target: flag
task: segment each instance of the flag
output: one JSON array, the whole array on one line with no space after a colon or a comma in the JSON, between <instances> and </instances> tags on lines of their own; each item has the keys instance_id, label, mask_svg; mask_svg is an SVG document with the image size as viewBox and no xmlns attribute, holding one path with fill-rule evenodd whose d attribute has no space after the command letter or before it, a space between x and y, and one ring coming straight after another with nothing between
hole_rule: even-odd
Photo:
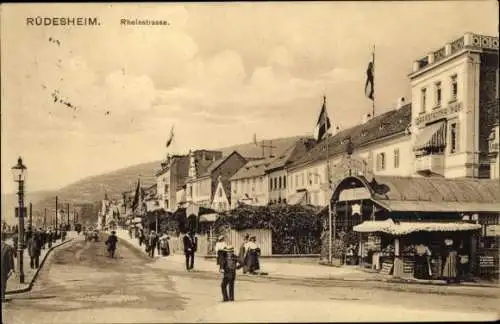
<instances>
[{"instance_id":1,"label":"flag","mask_svg":"<svg viewBox=\"0 0 500 324\"><path fill-rule=\"evenodd\" d=\"M374 100L374 55L372 55L372 61L369 62L366 73L365 94L369 99Z\"/></svg>"},{"instance_id":2,"label":"flag","mask_svg":"<svg viewBox=\"0 0 500 324\"><path fill-rule=\"evenodd\" d=\"M166 147L168 148L172 143L174 136L174 127L172 126L169 137L166 143Z\"/></svg>"},{"instance_id":3,"label":"flag","mask_svg":"<svg viewBox=\"0 0 500 324\"><path fill-rule=\"evenodd\" d=\"M327 113L326 104L326 97L324 97L323 105L320 114L314 131L314 135L317 142L321 141L324 138L331 126L331 124Z\"/></svg>"},{"instance_id":4,"label":"flag","mask_svg":"<svg viewBox=\"0 0 500 324\"><path fill-rule=\"evenodd\" d=\"M141 198L142 191L140 187L140 179L138 179L138 181L135 193L134 199L132 205L132 210L135 210L142 202L142 196Z\"/></svg>"}]
</instances>

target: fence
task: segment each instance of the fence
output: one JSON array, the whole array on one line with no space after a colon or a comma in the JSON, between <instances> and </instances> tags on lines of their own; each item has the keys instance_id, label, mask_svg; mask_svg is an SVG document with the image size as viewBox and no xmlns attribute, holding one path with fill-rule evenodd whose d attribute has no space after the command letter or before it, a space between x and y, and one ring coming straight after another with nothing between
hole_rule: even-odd
<instances>
[{"instance_id":1,"label":"fence","mask_svg":"<svg viewBox=\"0 0 500 324\"><path fill-rule=\"evenodd\" d=\"M270 230L266 229L255 229L239 231L231 229L224 235L227 243L232 245L235 249L235 252L238 253L240 247L244 240L245 233L251 236L256 236L256 241L260 248L262 256L272 256L272 234ZM213 234L211 237L210 233L198 235L198 254L203 255L215 255L215 248L216 238ZM175 235L170 237L170 248L172 253L179 254L183 253L183 235L176 237Z\"/></svg>"}]
</instances>

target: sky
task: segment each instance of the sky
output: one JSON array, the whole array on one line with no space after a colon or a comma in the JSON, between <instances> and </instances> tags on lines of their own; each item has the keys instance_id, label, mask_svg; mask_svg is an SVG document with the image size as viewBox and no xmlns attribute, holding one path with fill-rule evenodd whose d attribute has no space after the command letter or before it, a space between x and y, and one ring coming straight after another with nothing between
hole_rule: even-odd
<instances>
[{"instance_id":1,"label":"sky","mask_svg":"<svg viewBox=\"0 0 500 324\"><path fill-rule=\"evenodd\" d=\"M223 147L252 141L254 133L258 140L299 135L312 135L324 94L327 98L328 113L333 124L344 128L360 123L364 114L371 113L371 101L364 96L366 68L375 44L375 67L376 114L395 108L399 96L410 98L408 75L415 60L468 32L497 36L498 22L497 1L414 1L410 2L325 2L249 3L127 4L3 4L1 8L1 145L2 192L15 192L10 170L20 155L28 169L27 190L53 190L86 177L140 163L163 159L167 152L165 143L173 125L175 136L170 152L185 153L190 149ZM100 26L27 26L27 17L97 17ZM120 25L121 18L169 21L169 25L151 26ZM64 103L54 102L54 93Z\"/></svg>"}]
</instances>

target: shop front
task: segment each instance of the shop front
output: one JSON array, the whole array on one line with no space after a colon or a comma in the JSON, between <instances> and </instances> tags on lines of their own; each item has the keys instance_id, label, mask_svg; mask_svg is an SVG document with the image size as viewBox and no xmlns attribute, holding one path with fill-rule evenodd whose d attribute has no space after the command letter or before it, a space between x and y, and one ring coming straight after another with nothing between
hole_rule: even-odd
<instances>
[{"instance_id":1,"label":"shop front","mask_svg":"<svg viewBox=\"0 0 500 324\"><path fill-rule=\"evenodd\" d=\"M500 212L500 187L496 181L471 179L418 178L382 176L375 176L369 180L363 176L349 176L338 182L331 199L333 236L335 242L333 255L342 258L345 264L356 264L399 277L406 278L437 279L449 277L450 271L453 277L486 276L499 271L490 265L498 264L498 243L493 239L485 239L484 220L488 220L488 226L497 225ZM452 260L455 266L451 268L449 264Z\"/></svg>"}]
</instances>

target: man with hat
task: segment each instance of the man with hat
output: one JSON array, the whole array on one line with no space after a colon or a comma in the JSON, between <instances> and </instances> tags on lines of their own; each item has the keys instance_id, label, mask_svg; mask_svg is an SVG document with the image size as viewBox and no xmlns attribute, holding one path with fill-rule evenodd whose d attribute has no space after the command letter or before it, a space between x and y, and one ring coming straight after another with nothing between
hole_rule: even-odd
<instances>
[{"instance_id":1,"label":"man with hat","mask_svg":"<svg viewBox=\"0 0 500 324\"><path fill-rule=\"evenodd\" d=\"M249 235L248 233L244 235L244 240L241 245L239 251L239 260L240 262L243 266L243 273L245 274L247 271L247 266L246 268L247 260L247 247L249 240Z\"/></svg>"},{"instance_id":2,"label":"man with hat","mask_svg":"<svg viewBox=\"0 0 500 324\"><path fill-rule=\"evenodd\" d=\"M234 287L236 275L236 270L241 268L241 264L238 259L238 258L234 253L234 248L231 246L226 246L222 255L220 265L220 271L223 275L221 287L223 302L234 301Z\"/></svg>"},{"instance_id":3,"label":"man with hat","mask_svg":"<svg viewBox=\"0 0 500 324\"><path fill-rule=\"evenodd\" d=\"M106 244L109 255L112 258L114 258L116 249L117 241L118 241L115 230L114 232L113 230L108 238L105 243Z\"/></svg>"}]
</instances>

